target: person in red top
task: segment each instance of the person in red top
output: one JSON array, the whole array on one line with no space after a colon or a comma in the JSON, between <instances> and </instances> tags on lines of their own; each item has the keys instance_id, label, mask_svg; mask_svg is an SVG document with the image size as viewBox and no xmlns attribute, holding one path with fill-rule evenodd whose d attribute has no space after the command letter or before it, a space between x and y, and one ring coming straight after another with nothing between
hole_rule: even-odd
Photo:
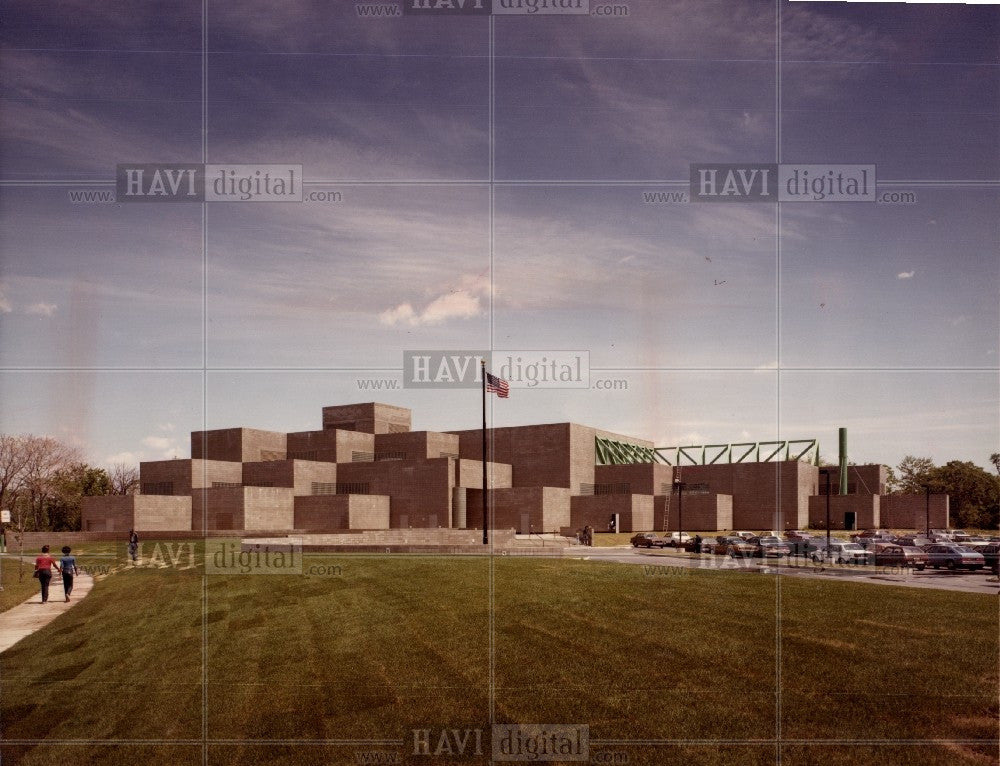
<instances>
[{"instance_id":1,"label":"person in red top","mask_svg":"<svg viewBox=\"0 0 1000 766\"><path fill-rule=\"evenodd\" d=\"M52 567L55 567L57 571L61 572L59 565L53 557L49 555L49 546L46 545L41 548L42 555L36 558L35 565L35 575L39 580L41 587L41 603L46 603L48 599L49 586L52 576Z\"/></svg>"}]
</instances>

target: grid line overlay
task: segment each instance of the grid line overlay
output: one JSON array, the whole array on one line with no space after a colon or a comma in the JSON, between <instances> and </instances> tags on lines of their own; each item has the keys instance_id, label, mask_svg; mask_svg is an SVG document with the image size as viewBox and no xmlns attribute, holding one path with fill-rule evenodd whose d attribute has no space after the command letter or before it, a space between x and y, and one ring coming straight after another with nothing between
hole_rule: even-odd
<instances>
[{"instance_id":1,"label":"grid line overlay","mask_svg":"<svg viewBox=\"0 0 1000 766\"><path fill-rule=\"evenodd\" d=\"M505 56L495 54L495 16L488 19L489 109L489 170L488 179L303 179L306 186L487 186L489 193L489 350L495 350L495 193L497 187L640 187L652 185L687 188L690 179L500 179L496 177L496 60L519 58L545 60L567 58L554 56ZM595 746L747 746L774 747L776 763L781 764L782 746L924 746L992 744L1000 739L790 739L782 736L782 626L781 577L777 577L775 600L775 738L743 739L591 739ZM202 574L202 718L200 739L129 739L107 740L69 739L9 739L7 745L201 745L203 764L209 764L209 747L222 745L371 746L404 746L403 739L269 739L211 738L209 727L208 664L208 575ZM212 372L256 372L279 373L316 372L399 372L398 368L358 367L239 367L210 365L208 335L208 205L201 202L202 294L202 365L189 367L104 367L0 366L3 372L196 372L201 374L203 430L208 424L208 375ZM998 371L995 366L923 367L783 367L781 352L782 228L781 203L775 204L776 320L776 369L762 370L752 367L592 367L592 371L648 373L669 372L775 372L776 399L775 414L777 433L781 434L781 377L784 372L934 372L941 373ZM781 59L781 0L775 0L776 55L774 59L712 59L734 63L773 63L775 75L775 160L781 163L781 76L783 63L810 63ZM496 721L495 675L496 671L495 574L493 539L491 534L488 567L488 591L489 723ZM202 0L201 61L201 162L208 163L208 0ZM952 189L1000 189L1000 179L902 179L877 181L877 186L913 186ZM74 179L0 180L0 187L21 188L113 185L115 181ZM643 57L580 57L595 60L686 61L699 59ZM284 52L267 55L288 56L321 55L391 57L387 54L319 54ZM777 474L775 491L781 496L781 476ZM491 422L495 405L491 397L488 405ZM876 65L894 62L837 62ZM207 533L207 514L202 515L202 529ZM490 450L495 450L495 436L491 433ZM955 61L954 66L997 66L964 64ZM950 62L933 62L943 66Z\"/></svg>"}]
</instances>

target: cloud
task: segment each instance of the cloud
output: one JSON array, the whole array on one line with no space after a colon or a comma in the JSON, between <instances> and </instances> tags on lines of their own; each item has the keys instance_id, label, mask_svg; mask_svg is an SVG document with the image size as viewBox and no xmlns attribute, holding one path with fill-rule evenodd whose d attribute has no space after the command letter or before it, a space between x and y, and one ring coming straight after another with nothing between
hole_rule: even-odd
<instances>
[{"instance_id":1,"label":"cloud","mask_svg":"<svg viewBox=\"0 0 1000 766\"><path fill-rule=\"evenodd\" d=\"M915 275L915 271L908 271L901 272L897 274L897 279L902 280L910 279Z\"/></svg>"},{"instance_id":2,"label":"cloud","mask_svg":"<svg viewBox=\"0 0 1000 766\"><path fill-rule=\"evenodd\" d=\"M11 313L13 309L12 305L6 297L5 292L5 285L0 284L0 314L7 313Z\"/></svg>"},{"instance_id":3,"label":"cloud","mask_svg":"<svg viewBox=\"0 0 1000 766\"><path fill-rule=\"evenodd\" d=\"M128 451L124 451L107 456L104 461L104 465L109 466L119 463L123 463L129 465L134 465L139 463L142 458L140 454Z\"/></svg>"},{"instance_id":4,"label":"cloud","mask_svg":"<svg viewBox=\"0 0 1000 766\"><path fill-rule=\"evenodd\" d=\"M160 424L157 426L158 430L165 432L173 432L175 429L175 424L168 422L166 423Z\"/></svg>"},{"instance_id":5,"label":"cloud","mask_svg":"<svg viewBox=\"0 0 1000 766\"><path fill-rule=\"evenodd\" d=\"M167 451L172 445L172 439L160 436L148 436L142 439L142 444L153 449Z\"/></svg>"},{"instance_id":6,"label":"cloud","mask_svg":"<svg viewBox=\"0 0 1000 766\"><path fill-rule=\"evenodd\" d=\"M26 314L47 317L51 317L55 314L58 307L54 304L42 302L38 302L28 306L25 310Z\"/></svg>"},{"instance_id":7,"label":"cloud","mask_svg":"<svg viewBox=\"0 0 1000 766\"><path fill-rule=\"evenodd\" d=\"M183 448L177 443L173 437L150 435L143 438L141 442L144 446L156 451L156 459L171 459L184 452ZM140 459L144 459L144 455L140 455Z\"/></svg>"},{"instance_id":8,"label":"cloud","mask_svg":"<svg viewBox=\"0 0 1000 766\"><path fill-rule=\"evenodd\" d=\"M445 292L435 297L419 312L414 309L411 302L401 303L380 313L379 317L380 323L391 326L397 324L420 325L438 325L453 319L466 319L481 315L485 312L484 300L490 296L490 283L484 273L479 275L464 275Z\"/></svg>"}]
</instances>

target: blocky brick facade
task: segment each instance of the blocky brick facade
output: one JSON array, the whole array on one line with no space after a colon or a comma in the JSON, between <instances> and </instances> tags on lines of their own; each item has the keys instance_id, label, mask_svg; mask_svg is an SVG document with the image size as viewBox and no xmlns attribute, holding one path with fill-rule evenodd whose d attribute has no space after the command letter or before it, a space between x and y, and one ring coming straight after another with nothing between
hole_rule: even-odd
<instances>
[{"instance_id":1,"label":"blocky brick facade","mask_svg":"<svg viewBox=\"0 0 1000 766\"><path fill-rule=\"evenodd\" d=\"M893 529L912 529L924 531L927 524L927 497L923 494L899 494L880 497L880 522L883 527ZM932 494L930 496L930 528L946 529L950 526L950 500L947 494Z\"/></svg>"},{"instance_id":2,"label":"blocky brick facade","mask_svg":"<svg viewBox=\"0 0 1000 766\"><path fill-rule=\"evenodd\" d=\"M654 530L659 531L679 531L691 532L714 531L729 531L739 528L733 521L733 499L731 495L699 493L684 493L682 508L678 493L674 492L670 496L658 495L654 497Z\"/></svg>"},{"instance_id":3,"label":"blocky brick facade","mask_svg":"<svg viewBox=\"0 0 1000 766\"><path fill-rule=\"evenodd\" d=\"M166 531L191 528L192 508L192 497L185 496L109 495L111 496L83 497L81 505L81 527L84 532L112 531L123 532L133 529L138 532L157 531Z\"/></svg>"},{"instance_id":4,"label":"blocky brick facade","mask_svg":"<svg viewBox=\"0 0 1000 766\"><path fill-rule=\"evenodd\" d=\"M483 469L481 461L460 459L454 461L455 471L455 486L481 489ZM512 466L508 464L488 462L486 466L487 478L487 489L512 487Z\"/></svg>"},{"instance_id":5,"label":"blocky brick facade","mask_svg":"<svg viewBox=\"0 0 1000 766\"><path fill-rule=\"evenodd\" d=\"M346 530L382 530L390 528L390 497L383 495L316 495L295 497L294 502L294 525L296 529L308 530L312 532L330 532Z\"/></svg>"},{"instance_id":6,"label":"blocky brick facade","mask_svg":"<svg viewBox=\"0 0 1000 766\"><path fill-rule=\"evenodd\" d=\"M410 409L384 404L371 402L355 404L323 407L323 429L335 428L374 434L399 433L411 431L411 413Z\"/></svg>"},{"instance_id":7,"label":"blocky brick facade","mask_svg":"<svg viewBox=\"0 0 1000 766\"><path fill-rule=\"evenodd\" d=\"M617 532L635 532L652 530L654 523L654 499L652 495L629 494L603 494L598 495L572 496L571 501L571 513L570 526L575 529L581 529L590 524L598 532L611 531L610 524L611 514L619 513L619 525Z\"/></svg>"},{"instance_id":8,"label":"blocky brick facade","mask_svg":"<svg viewBox=\"0 0 1000 766\"><path fill-rule=\"evenodd\" d=\"M316 494L336 494L337 464L299 460L281 460L277 461L249 462L243 463L242 484L246 486L271 487L291 487L295 496L306 496Z\"/></svg>"},{"instance_id":9,"label":"blocky brick facade","mask_svg":"<svg viewBox=\"0 0 1000 766\"><path fill-rule=\"evenodd\" d=\"M323 430L285 433L248 428L234 428L191 432L192 459L142 462L139 499L91 498L85 501L84 527L100 535L143 523L149 531L244 531L474 528L482 524L482 432L478 429L450 432L412 431L409 409L372 402L323 407ZM488 478L493 526L550 532L590 525L605 531L611 513L620 513L622 531L675 530L679 524L687 531L791 529L804 527L826 517L818 468L800 461L671 466L660 463L596 466L596 437L649 448L653 443L572 422L489 429L487 433ZM842 526L844 510L857 512L857 526L923 527L923 496L884 496L885 466L850 466L851 495L836 499L836 519ZM932 526L948 525L947 496L932 497ZM673 489L675 480L684 482L684 518L678 520L679 497Z\"/></svg>"},{"instance_id":10,"label":"blocky brick facade","mask_svg":"<svg viewBox=\"0 0 1000 766\"><path fill-rule=\"evenodd\" d=\"M142 495L161 495L190 496L192 490L222 484L233 484L238 485L242 483L242 464L238 462L192 459L140 462L140 490Z\"/></svg>"},{"instance_id":11,"label":"blocky brick facade","mask_svg":"<svg viewBox=\"0 0 1000 766\"><path fill-rule=\"evenodd\" d=\"M686 497L698 493L732 495L733 509L733 524L736 529L757 530L775 530L803 528L808 524L809 497L817 493L818 469L810 463L791 461L680 466L675 472L687 486L685 490Z\"/></svg>"},{"instance_id":12,"label":"blocky brick facade","mask_svg":"<svg viewBox=\"0 0 1000 766\"><path fill-rule=\"evenodd\" d=\"M287 458L339 463L344 462L363 462L373 460L375 451L374 434L333 428L327 430L295 432L287 434Z\"/></svg>"},{"instance_id":13,"label":"blocky brick facade","mask_svg":"<svg viewBox=\"0 0 1000 766\"><path fill-rule=\"evenodd\" d=\"M488 491L490 526L494 529L514 529L518 534L541 533L557 533L571 523L570 490L566 488L544 487L513 487ZM482 529L482 489L468 489L467 493L469 528Z\"/></svg>"},{"instance_id":14,"label":"blocky brick facade","mask_svg":"<svg viewBox=\"0 0 1000 766\"><path fill-rule=\"evenodd\" d=\"M237 487L233 488L211 488L194 491L192 498L192 529L199 532L204 525L210 530L294 530L294 493L291 488L279 487Z\"/></svg>"},{"instance_id":15,"label":"blocky brick facade","mask_svg":"<svg viewBox=\"0 0 1000 766\"><path fill-rule=\"evenodd\" d=\"M391 527L396 528L423 527L451 527L452 496L455 474L452 458L434 458L419 460L396 460L366 463L338 464L338 489L347 493L389 495L391 499Z\"/></svg>"},{"instance_id":16,"label":"blocky brick facade","mask_svg":"<svg viewBox=\"0 0 1000 766\"><path fill-rule=\"evenodd\" d=\"M841 495L831 494L829 498L830 502L830 529L847 529L847 514L854 513L854 529L859 530L877 528L882 525L880 514L880 495L856 494ZM812 528L826 529L827 495L809 497L809 523Z\"/></svg>"},{"instance_id":17,"label":"blocky brick facade","mask_svg":"<svg viewBox=\"0 0 1000 766\"><path fill-rule=\"evenodd\" d=\"M459 438L453 434L428 431L404 432L402 433L379 433L374 435L375 449L375 460L400 459L425 459L443 457L459 458Z\"/></svg>"},{"instance_id":18,"label":"blocky brick facade","mask_svg":"<svg viewBox=\"0 0 1000 766\"><path fill-rule=\"evenodd\" d=\"M206 431L196 431L191 433L191 445L192 459L203 459L236 462L242 462L285 459L287 451L287 437L286 433L247 428L232 428Z\"/></svg>"},{"instance_id":19,"label":"blocky brick facade","mask_svg":"<svg viewBox=\"0 0 1000 766\"><path fill-rule=\"evenodd\" d=\"M594 482L596 456L594 439L598 435L641 446L653 446L649 442L571 423L558 423L529 426L487 429L487 455L491 461L511 464L513 468L513 487L547 486L569 488L574 495L587 490ZM482 460L482 432L478 429L456 432L460 439L460 455L462 459Z\"/></svg>"},{"instance_id":20,"label":"blocky brick facade","mask_svg":"<svg viewBox=\"0 0 1000 766\"><path fill-rule=\"evenodd\" d=\"M886 484L888 476L888 468L880 464L868 464L864 465L849 465L847 470L848 480L848 494L873 495L884 495L886 491ZM839 484L840 470L838 466L822 467L823 471L829 470L832 494L839 494ZM823 474L819 476L819 483L818 494L826 494L826 478Z\"/></svg>"},{"instance_id":21,"label":"blocky brick facade","mask_svg":"<svg viewBox=\"0 0 1000 766\"><path fill-rule=\"evenodd\" d=\"M622 492L649 495L662 495L672 491L673 466L655 463L635 463L637 464L599 465L595 467L595 494L603 494L607 493L618 494Z\"/></svg>"}]
</instances>

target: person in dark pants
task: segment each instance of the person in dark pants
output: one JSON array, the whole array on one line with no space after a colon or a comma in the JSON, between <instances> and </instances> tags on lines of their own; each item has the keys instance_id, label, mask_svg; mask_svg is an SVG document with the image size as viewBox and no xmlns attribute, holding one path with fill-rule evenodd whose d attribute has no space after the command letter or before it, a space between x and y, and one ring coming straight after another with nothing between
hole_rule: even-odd
<instances>
[{"instance_id":1,"label":"person in dark pants","mask_svg":"<svg viewBox=\"0 0 1000 766\"><path fill-rule=\"evenodd\" d=\"M128 548L129 554L133 562L137 561L139 545L139 538L137 533L133 530L129 530L129 539Z\"/></svg>"},{"instance_id":2,"label":"person in dark pants","mask_svg":"<svg viewBox=\"0 0 1000 766\"><path fill-rule=\"evenodd\" d=\"M71 555L71 549L68 545L61 548L63 555L59 563L61 568L65 597L65 601L68 602L73 589L74 577L77 572L76 557Z\"/></svg>"},{"instance_id":3,"label":"person in dark pants","mask_svg":"<svg viewBox=\"0 0 1000 766\"><path fill-rule=\"evenodd\" d=\"M52 576L51 570L53 566L59 571L59 566L53 557L49 555L49 546L42 546L41 551L42 555L36 558L35 565L35 575L40 582L41 590L41 603L48 602L49 586Z\"/></svg>"},{"instance_id":4,"label":"person in dark pants","mask_svg":"<svg viewBox=\"0 0 1000 766\"><path fill-rule=\"evenodd\" d=\"M694 539L694 547L693 552L696 554L701 554L702 543L702 539L700 535L696 535Z\"/></svg>"}]
</instances>

